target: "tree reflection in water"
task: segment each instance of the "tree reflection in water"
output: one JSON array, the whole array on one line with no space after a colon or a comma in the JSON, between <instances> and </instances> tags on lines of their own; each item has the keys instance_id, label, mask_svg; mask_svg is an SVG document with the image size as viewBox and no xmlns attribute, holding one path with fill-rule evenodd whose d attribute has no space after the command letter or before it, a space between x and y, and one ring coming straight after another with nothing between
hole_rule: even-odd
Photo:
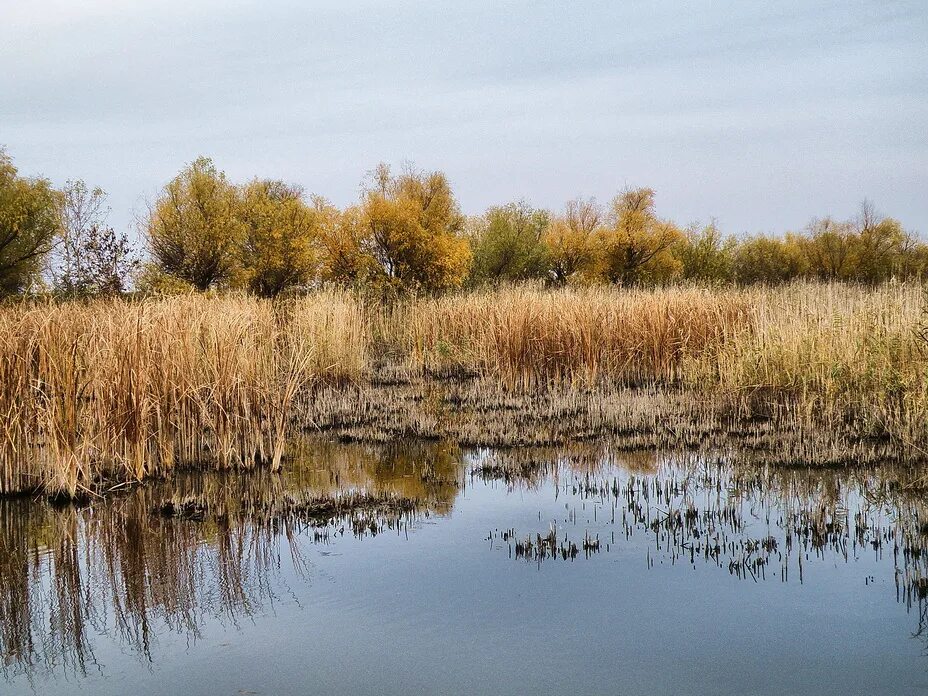
<instances>
[{"instance_id":1,"label":"tree reflection in water","mask_svg":"<svg viewBox=\"0 0 928 696\"><path fill-rule=\"evenodd\" d=\"M461 452L441 445L376 448L325 444L301 447L296 463L280 476L263 470L245 474L180 474L169 482L145 484L84 507L55 507L23 498L0 500L0 648L6 677L43 670L84 674L95 661L89 631L112 635L133 651L149 659L156 634L164 627L195 639L206 619L218 619L232 624L271 604L285 588L279 571L284 553L298 574L309 580L312 570L301 549L302 539L319 542L347 529L360 536L403 527L423 516L449 512L463 476Z\"/></svg>"},{"instance_id":2,"label":"tree reflection in water","mask_svg":"<svg viewBox=\"0 0 928 696\"><path fill-rule=\"evenodd\" d=\"M297 444L293 463L281 474L181 474L169 482L153 483L114 493L87 506L58 508L28 499L0 500L0 649L6 678L43 672L83 674L94 668L93 634L107 634L145 659L151 659L157 635L167 629L196 639L209 620L232 625L271 606L288 589L281 568L290 566L306 582L313 578L304 543L326 543L341 534L368 535L409 529L426 517L447 515L466 486L485 486L553 492L563 504L564 520L539 522L539 529L513 529L501 506L499 531L489 534L492 545L531 562L585 560L644 538L648 564L708 564L744 580L803 582L808 564L874 555L894 564L897 596L919 618L916 636L928 635L926 552L928 536L926 484L918 472L899 467L841 470L782 469L688 455L612 452L603 445L583 444L567 450L462 451L440 443L403 443L383 447L305 442Z\"/></svg>"}]
</instances>

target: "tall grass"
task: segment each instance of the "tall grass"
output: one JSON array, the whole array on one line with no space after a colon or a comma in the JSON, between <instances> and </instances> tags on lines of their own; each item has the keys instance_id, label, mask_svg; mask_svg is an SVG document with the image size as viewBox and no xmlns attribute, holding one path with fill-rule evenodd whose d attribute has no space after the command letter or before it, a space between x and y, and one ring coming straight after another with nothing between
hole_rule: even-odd
<instances>
[{"instance_id":1,"label":"tall grass","mask_svg":"<svg viewBox=\"0 0 928 696\"><path fill-rule=\"evenodd\" d=\"M744 292L751 308L749 320L727 337L722 349L693 363L690 377L694 384L717 384L736 403L753 412L760 411L808 424L823 423L836 427L850 427L864 435L893 437L918 449L928 445L928 352L924 289L917 284L890 284L875 288L802 283L775 290L752 290Z\"/></svg>"},{"instance_id":2,"label":"tall grass","mask_svg":"<svg viewBox=\"0 0 928 696\"><path fill-rule=\"evenodd\" d=\"M6 307L0 311L0 417L4 436L0 442L0 492L42 488L74 495L101 477L139 478L168 472L178 465L251 466L261 463L279 467L287 428L288 412L298 390L309 382L357 379L367 349L357 303L347 294L323 293L295 304L278 306L245 297L210 298L195 296L139 302L108 301Z\"/></svg>"},{"instance_id":3,"label":"tall grass","mask_svg":"<svg viewBox=\"0 0 928 696\"><path fill-rule=\"evenodd\" d=\"M529 389L553 385L595 386L605 382L631 384L678 381L689 359L716 351L729 334L739 329L748 317L749 305L742 293L673 288L657 291L621 291L605 288L553 291L530 287L515 287L426 300L409 307L402 328L410 364L417 370L440 373L461 369L485 374L509 389Z\"/></svg>"},{"instance_id":4,"label":"tall grass","mask_svg":"<svg viewBox=\"0 0 928 696\"><path fill-rule=\"evenodd\" d=\"M0 493L40 489L74 496L106 479L135 479L166 474L178 467L279 467L289 434L304 413L376 426L389 420L389 431L435 434L466 389L444 389L450 383L473 384L504 408L531 409L533 395L568 394L566 401L537 399L541 418L585 408L584 437L598 428L624 427L603 416L601 396L636 388L643 398L662 389L695 396L710 409L720 404L742 416L763 417L801 428L837 428L858 437L888 438L928 458L928 372L921 287L907 284L870 288L801 283L778 289L722 289L672 288L644 291L603 288L551 290L530 286L408 300L389 306L363 302L347 292L325 291L279 303L233 295L0 306ZM463 426L473 444L489 426L468 420ZM426 387L403 392L397 381ZM394 416L411 419L406 428Z\"/></svg>"}]
</instances>

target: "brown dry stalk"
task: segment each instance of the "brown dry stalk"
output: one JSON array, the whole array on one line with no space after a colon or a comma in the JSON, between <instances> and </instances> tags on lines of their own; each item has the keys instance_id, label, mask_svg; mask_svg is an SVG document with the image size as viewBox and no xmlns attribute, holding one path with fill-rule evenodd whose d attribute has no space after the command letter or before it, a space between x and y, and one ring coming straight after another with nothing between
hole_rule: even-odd
<instances>
[{"instance_id":1,"label":"brown dry stalk","mask_svg":"<svg viewBox=\"0 0 928 696\"><path fill-rule=\"evenodd\" d=\"M327 290L278 303L235 294L0 306L0 493L37 489L74 495L106 479L130 480L168 473L176 467L247 468L263 464L279 469L295 420L371 424L389 407L383 383L441 385L411 400L410 423L391 426L391 432L425 432L435 437L457 395L470 391L516 409L553 408L551 399L523 398L530 394L574 393L568 412L583 410L584 433L624 427L606 418L603 398L624 389L683 391L746 416L772 418L793 428L842 428L855 437L879 437L928 449L928 353L925 349L921 287L911 283L873 288L805 283L778 288L626 290L608 287L548 289L528 285L432 298L410 298L391 305L367 302L348 292Z\"/></svg>"}]
</instances>

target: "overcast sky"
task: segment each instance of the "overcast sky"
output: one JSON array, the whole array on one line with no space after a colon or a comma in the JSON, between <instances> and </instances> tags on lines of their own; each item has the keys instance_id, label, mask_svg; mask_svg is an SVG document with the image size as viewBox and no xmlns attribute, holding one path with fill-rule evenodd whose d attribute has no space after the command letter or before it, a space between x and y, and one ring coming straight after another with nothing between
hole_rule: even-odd
<instances>
[{"instance_id":1,"label":"overcast sky","mask_svg":"<svg viewBox=\"0 0 928 696\"><path fill-rule=\"evenodd\" d=\"M440 2L340 2L212 0L0 0L0 139L23 174L44 174L57 183L79 177L110 192L111 221L122 227L186 163L204 153L235 181L262 175L295 182L342 205L355 200L363 174L381 161L446 171L465 211L474 214L495 203L524 199L538 206L560 208L569 197L593 195L604 202L626 185L655 188L659 212L682 223L715 217L728 233L773 232L802 227L813 215L851 216L864 196L928 237L928 2L852 2L734 2L635 3L626 1Z\"/></svg>"}]
</instances>

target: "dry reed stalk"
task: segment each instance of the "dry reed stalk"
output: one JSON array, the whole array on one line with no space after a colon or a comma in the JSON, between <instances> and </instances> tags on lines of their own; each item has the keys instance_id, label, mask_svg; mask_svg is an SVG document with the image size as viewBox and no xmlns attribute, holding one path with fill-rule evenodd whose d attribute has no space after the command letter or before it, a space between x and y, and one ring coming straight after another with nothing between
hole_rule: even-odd
<instances>
[{"instance_id":1,"label":"dry reed stalk","mask_svg":"<svg viewBox=\"0 0 928 696\"><path fill-rule=\"evenodd\" d=\"M166 473L176 466L206 465L224 468L268 463L277 468L282 457L290 409L300 389L311 383L357 379L366 358L366 338L357 303L347 294L326 291L284 307L242 296L214 298L192 296L137 302L118 301L8 306L0 310L0 417L4 418L4 436L0 445L0 492L37 489L74 495L104 477L134 478Z\"/></svg>"},{"instance_id":2,"label":"dry reed stalk","mask_svg":"<svg viewBox=\"0 0 928 696\"><path fill-rule=\"evenodd\" d=\"M672 288L652 290L597 288L550 290L529 286L402 301L394 305L365 304L352 294L331 290L277 303L237 295L12 305L0 307L0 493L40 489L74 496L105 478L137 479L168 473L176 467L249 468L263 463L277 470L294 423L346 428L381 440L399 433L460 434L462 442L496 442L478 418L450 423L458 404L468 404L476 414L503 414L522 440L539 443L573 429L583 437L625 431L644 421L667 438L698 435L688 424L701 423L707 433L717 429L716 407L734 405L738 415L764 415L796 432L833 428L826 459L857 451L848 438L882 438L928 457L928 369L921 287L907 284L871 288L803 283L776 289L722 289ZM394 387L371 385L371 364L397 376ZM666 415L674 394L687 395L675 420ZM628 395L629 388L662 408L644 409ZM478 376L476 380L433 380L435 376Z\"/></svg>"},{"instance_id":3,"label":"dry reed stalk","mask_svg":"<svg viewBox=\"0 0 928 696\"><path fill-rule=\"evenodd\" d=\"M726 334L742 324L749 308L740 293L678 288L653 291L627 291L605 288L546 290L529 287L513 287L497 291L443 297L416 303L407 310L406 344L413 369L432 373L464 368L494 378L509 389L530 389L555 385L591 386L674 382L679 378L686 359L715 350Z\"/></svg>"},{"instance_id":4,"label":"dry reed stalk","mask_svg":"<svg viewBox=\"0 0 928 696\"><path fill-rule=\"evenodd\" d=\"M727 338L720 350L691 364L693 384L717 383L747 411L758 408L807 425L815 423L838 427L851 427L862 435L891 436L912 444L925 443L928 420L928 356L921 330L924 322L922 288L914 284L895 284L874 288L803 283L782 288L749 291L751 309L749 321Z\"/></svg>"}]
</instances>

